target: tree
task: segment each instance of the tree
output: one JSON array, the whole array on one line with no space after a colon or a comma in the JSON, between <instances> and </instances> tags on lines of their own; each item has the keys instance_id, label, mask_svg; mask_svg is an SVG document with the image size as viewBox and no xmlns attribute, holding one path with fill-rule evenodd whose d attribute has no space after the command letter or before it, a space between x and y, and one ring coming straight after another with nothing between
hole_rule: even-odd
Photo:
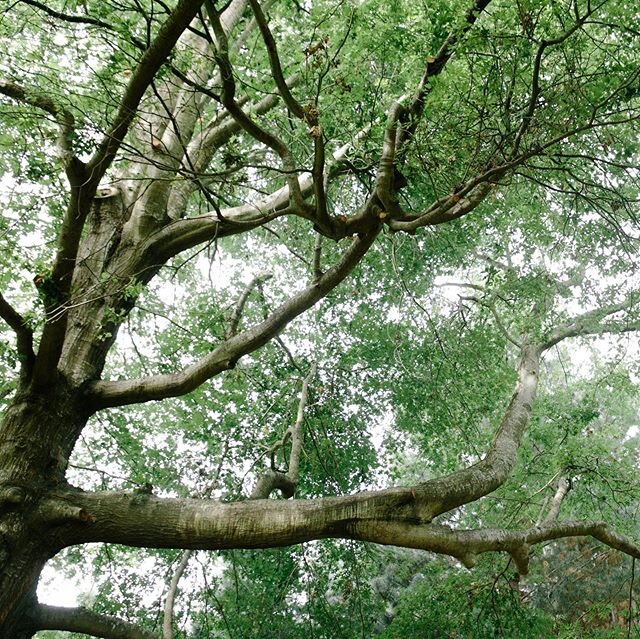
<instances>
[{"instance_id":1,"label":"tree","mask_svg":"<svg viewBox=\"0 0 640 639\"><path fill-rule=\"evenodd\" d=\"M567 458L544 484L554 493L537 521L494 523L496 513L480 510L486 496L506 490L521 455L530 473L536 459L523 442L535 402L542 359L553 376L553 355L562 344L588 336L627 335L638 329L638 291L632 276L636 266L637 120L640 114L637 7L615 0L560 2L478 0L419 7L412 3L277 3L233 0L222 6L210 0L58 3L21 0L8 6L2 23L3 63L3 182L13 194L2 221L4 265L0 314L14 338L2 348L4 413L0 441L0 635L29 638L40 628L68 629L106 637L147 637L149 632L83 609L65 610L37 604L35 589L44 564L63 549L98 542L144 548L203 549L273 548L329 537L433 550L472 566L481 553L506 551L524 576L533 546L564 537L589 536L636 559L640 554L628 519L558 518L572 477L589 475ZM219 375L235 387L217 390L243 395L242 365L255 361L267 393L275 372L287 371L289 388L302 388L296 420L261 450L247 450L246 433L224 426L237 411L236 401L218 405L215 422L199 426L238 465L256 456L254 487L213 500L218 481L199 482L200 498L187 495L189 468L180 487L161 495L151 486L114 490L70 483L69 460L83 438L131 417L148 420L149 436L129 443L142 453L166 404L144 404L184 396L181 420L197 419L188 398L211 397L209 380ZM349 423L349 404L369 394L371 417L387 415L424 455L414 484L356 492L373 466L361 435L350 442L348 429L331 425L345 441L341 479L331 486L305 453L305 405L314 383L329 386L314 418ZM204 246L222 251L225 268L265 265L276 273L255 273L231 305L228 288L194 289L195 259ZM159 359L121 367L117 353L130 359L159 305L149 309L143 302L170 273L186 293L155 336ZM423 306L431 291L462 290L452 305ZM359 389L352 386L357 356L373 371ZM577 406L569 436L582 438L596 417L580 424ZM474 424L475 442L460 442L454 423ZM324 312L302 326L294 321L315 306ZM440 374L461 384L450 392L438 382ZM393 263L401 288L389 286L388 265ZM296 346L294 353L280 336L285 330ZM535 485L531 473L521 489ZM415 383L428 374L428 388Z\"/></svg>"}]
</instances>

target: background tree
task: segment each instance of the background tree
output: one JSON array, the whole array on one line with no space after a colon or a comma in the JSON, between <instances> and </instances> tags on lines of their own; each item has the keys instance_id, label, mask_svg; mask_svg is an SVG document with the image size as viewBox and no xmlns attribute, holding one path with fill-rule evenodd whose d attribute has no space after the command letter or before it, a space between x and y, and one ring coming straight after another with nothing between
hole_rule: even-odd
<instances>
[{"instance_id":1,"label":"background tree","mask_svg":"<svg viewBox=\"0 0 640 639\"><path fill-rule=\"evenodd\" d=\"M6 8L0 26L5 57L2 69L3 215L0 315L14 336L2 348L4 414L0 440L0 634L27 638L40 629L62 629L109 637L174 636L176 620L184 633L256 636L259 626L237 602L260 597L292 636L339 618L354 620L352 602L359 602L359 633L382 623L370 582L357 569L359 548L346 542L207 559L218 584L204 583L189 627L174 604L182 574L192 569L192 551L272 548L327 538L367 541L438 552L471 567L484 552L506 552L520 576L542 543L584 535L637 559L637 424L633 423L637 377L637 148L640 77L636 8L620 1L439 3L321 2L310 4L229 1L42 3L22 0ZM34 592L45 562L65 548L71 564L133 562L139 549L169 587L162 616L125 610L150 583L147 574L115 574L103 583L93 611L40 605ZM608 335L603 361L577 361L565 345ZM228 601L236 601L238 615L227 617Z\"/></svg>"}]
</instances>

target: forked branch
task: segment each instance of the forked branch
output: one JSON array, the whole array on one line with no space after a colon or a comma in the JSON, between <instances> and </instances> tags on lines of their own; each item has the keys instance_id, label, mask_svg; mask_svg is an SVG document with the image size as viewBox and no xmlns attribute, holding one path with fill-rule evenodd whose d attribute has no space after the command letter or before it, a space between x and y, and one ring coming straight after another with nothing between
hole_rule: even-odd
<instances>
[{"instance_id":1,"label":"forked branch","mask_svg":"<svg viewBox=\"0 0 640 639\"><path fill-rule=\"evenodd\" d=\"M251 494L251 499L267 499L275 489L279 489L285 498L290 498L294 496L298 484L303 442L303 432L304 414L308 400L310 383L316 373L318 364L314 363L303 381L295 423L287 429L281 440L275 443L269 451L271 458L271 468L259 477ZM288 441L292 442L289 458L288 469L285 473L275 468L274 458L277 451L285 448Z\"/></svg>"}]
</instances>

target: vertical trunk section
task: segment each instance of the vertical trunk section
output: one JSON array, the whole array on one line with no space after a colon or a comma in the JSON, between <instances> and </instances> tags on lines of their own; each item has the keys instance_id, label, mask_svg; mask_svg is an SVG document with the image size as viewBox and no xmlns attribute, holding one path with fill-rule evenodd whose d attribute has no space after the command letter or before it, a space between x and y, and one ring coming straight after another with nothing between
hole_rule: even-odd
<instances>
[{"instance_id":1,"label":"vertical trunk section","mask_svg":"<svg viewBox=\"0 0 640 639\"><path fill-rule=\"evenodd\" d=\"M82 428L86 423L89 413L79 399L80 395L61 378L52 381L51 386L40 394L25 390L20 391L6 413L0 428L0 638L31 637L31 630L20 625L28 616L28 609L35 601L35 591L40 573L46 561L59 550L55 537L40 516L38 507L51 491L65 484L64 474L71 451Z\"/></svg>"}]
</instances>

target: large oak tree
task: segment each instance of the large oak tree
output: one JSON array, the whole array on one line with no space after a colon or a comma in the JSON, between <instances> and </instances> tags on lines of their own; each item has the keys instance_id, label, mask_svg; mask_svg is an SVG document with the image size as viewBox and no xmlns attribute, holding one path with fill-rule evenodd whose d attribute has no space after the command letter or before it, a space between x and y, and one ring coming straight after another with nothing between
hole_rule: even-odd
<instances>
[{"instance_id":1,"label":"large oak tree","mask_svg":"<svg viewBox=\"0 0 640 639\"><path fill-rule=\"evenodd\" d=\"M637 281L637 122L640 115L640 10L621 0L417 3L347 2L139 1L70 3L18 0L5 9L1 24L3 60L1 74L4 205L0 313L12 342L2 345L4 418L0 427L0 636L31 637L38 629L65 629L107 637L150 637L150 632L84 609L55 608L37 603L36 586L45 562L65 548L96 542L146 548L203 549L271 548L333 537L442 552L471 567L482 552L506 552L524 576L533 546L565 537L589 536L631 557L640 557L640 545L607 520L558 517L576 467L566 462L544 479L548 509L529 525L466 525L460 510L505 486L520 459L542 372L565 342L591 336L633 334L639 325ZM154 486L108 490L76 483L68 464L82 437L108 430L108 421L128 415L154 423L166 401L212 387L212 377L233 375L249 361L276 387L274 352L303 383L296 419L265 447L256 438L250 487L222 500L210 477L197 498ZM380 408L377 419L410 434L405 422L451 412L425 439L450 438L451 458L423 453L421 479L395 487L357 491L358 480L339 486L305 484L304 465L312 476L310 441L303 426L311 387L319 383L341 400L323 409L345 424L355 395L331 387L331 379L358 386L357 365L338 378L340 352L354 352L357 339L370 346L359 356L379 385L358 390ZM194 303L191 285L203 250L222 253L220 281L243 282L231 304L231 286L214 285ZM457 344L447 325L476 343L477 375L467 376L445 351ZM179 298L153 334L146 297L161 282ZM201 425L213 443L228 452L242 438L221 425L238 411L229 401L228 414ZM453 422L474 420L479 436L468 448L455 441ZM147 352L127 369L118 357L134 359L137 338L147 341ZM464 417L458 400L468 392L482 398ZM483 365L491 358L504 376L483 380ZM358 472L358 459L340 459L345 478ZM165 637L171 637L171 608L180 569L168 601ZM429 300L430 290L460 291L438 303ZM168 353L161 332L181 328ZM294 321L319 303L323 313L301 323ZM416 373L439 361L427 385ZM153 426L135 446L154 445ZM459 375L464 390L445 385ZM181 412L185 430L196 415ZM430 313L447 318L438 330ZM236 453L237 476L247 471ZM407 314L421 317L408 329Z\"/></svg>"}]
</instances>

